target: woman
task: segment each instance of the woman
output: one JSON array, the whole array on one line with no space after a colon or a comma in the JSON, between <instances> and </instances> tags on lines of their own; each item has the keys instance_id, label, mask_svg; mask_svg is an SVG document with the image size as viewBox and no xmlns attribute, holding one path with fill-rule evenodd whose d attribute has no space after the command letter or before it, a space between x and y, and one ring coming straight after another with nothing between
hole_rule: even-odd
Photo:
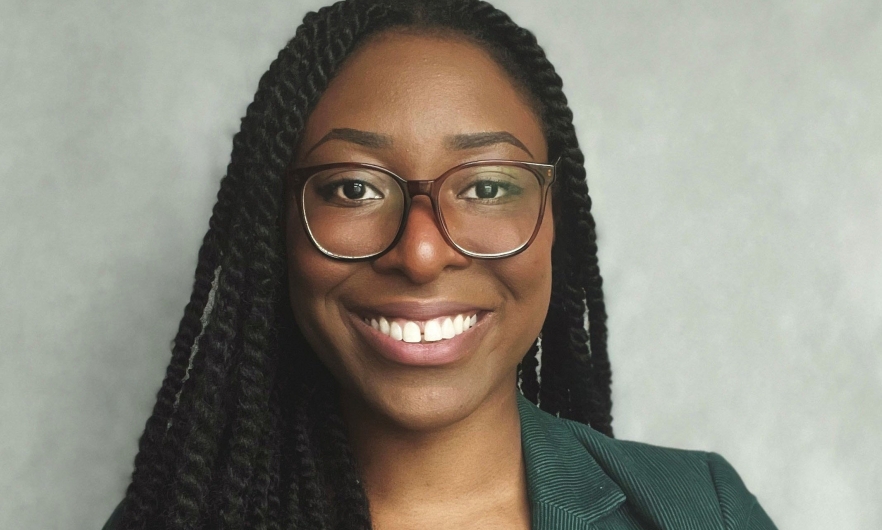
<instances>
[{"instance_id":1,"label":"woman","mask_svg":"<svg viewBox=\"0 0 882 530\"><path fill-rule=\"evenodd\" d=\"M534 528L775 528L730 466L718 455L667 449L613 440L604 307L585 172L561 82L532 35L487 3L470 0L348 0L310 14L264 77L243 121L200 254L193 293L175 341L171 363L141 441L131 485L106 528Z\"/></svg>"}]
</instances>

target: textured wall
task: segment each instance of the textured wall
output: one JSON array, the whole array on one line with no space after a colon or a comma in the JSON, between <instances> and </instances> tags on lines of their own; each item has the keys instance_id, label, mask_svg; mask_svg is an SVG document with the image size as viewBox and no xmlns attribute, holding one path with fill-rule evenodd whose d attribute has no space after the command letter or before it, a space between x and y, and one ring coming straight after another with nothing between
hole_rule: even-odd
<instances>
[{"instance_id":1,"label":"textured wall","mask_svg":"<svg viewBox=\"0 0 882 530\"><path fill-rule=\"evenodd\" d=\"M587 157L609 305L617 435L663 445L715 450L728 457L782 529L882 529L882 459L877 451L882 435L882 32L882 1L812 0L696 2L499 0L498 4L537 33L564 78ZM238 123L260 76L314 1L220 1L0 0L0 529L98 529L123 493L140 434L167 361L169 345L188 297L198 247Z\"/></svg>"}]
</instances>

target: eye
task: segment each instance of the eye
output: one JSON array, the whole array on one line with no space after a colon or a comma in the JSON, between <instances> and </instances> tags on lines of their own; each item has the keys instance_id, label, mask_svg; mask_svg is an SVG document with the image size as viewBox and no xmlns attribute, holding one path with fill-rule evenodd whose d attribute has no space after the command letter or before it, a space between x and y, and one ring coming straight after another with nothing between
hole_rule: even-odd
<instances>
[{"instance_id":1,"label":"eye","mask_svg":"<svg viewBox=\"0 0 882 530\"><path fill-rule=\"evenodd\" d=\"M382 198L382 195L375 189L364 182L353 180L351 181L346 181L336 187L339 195L341 192L344 197L351 200L364 199L375 199Z\"/></svg>"},{"instance_id":2,"label":"eye","mask_svg":"<svg viewBox=\"0 0 882 530\"><path fill-rule=\"evenodd\" d=\"M477 183L473 186L474 194L477 198L484 199L495 198L499 192L499 185L496 183L488 181L484 181Z\"/></svg>"},{"instance_id":3,"label":"eye","mask_svg":"<svg viewBox=\"0 0 882 530\"><path fill-rule=\"evenodd\" d=\"M332 201L355 202L383 199L384 195L373 186L362 180L352 179L342 179L335 182L326 183L320 190L320 193L325 200Z\"/></svg>"},{"instance_id":4,"label":"eye","mask_svg":"<svg viewBox=\"0 0 882 530\"><path fill-rule=\"evenodd\" d=\"M475 200L488 200L499 199L513 195L518 195L521 188L509 182L502 182L494 180L484 180L473 181L467 188L458 194L459 198Z\"/></svg>"}]
</instances>

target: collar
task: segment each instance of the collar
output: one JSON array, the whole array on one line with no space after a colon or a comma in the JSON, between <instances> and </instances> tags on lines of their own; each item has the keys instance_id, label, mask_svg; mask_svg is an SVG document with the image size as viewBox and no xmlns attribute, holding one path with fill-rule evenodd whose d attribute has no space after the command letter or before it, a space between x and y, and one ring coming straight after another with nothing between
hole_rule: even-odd
<instances>
[{"instance_id":1,"label":"collar","mask_svg":"<svg viewBox=\"0 0 882 530\"><path fill-rule=\"evenodd\" d=\"M575 530L588 529L592 523L612 512L625 501L625 495L618 486L603 470L576 435L574 429L583 432L583 436L602 436L586 426L560 419L541 410L518 392L517 396L521 428L522 443L530 498L532 505L532 526L534 530L570 529Z\"/></svg>"}]
</instances>

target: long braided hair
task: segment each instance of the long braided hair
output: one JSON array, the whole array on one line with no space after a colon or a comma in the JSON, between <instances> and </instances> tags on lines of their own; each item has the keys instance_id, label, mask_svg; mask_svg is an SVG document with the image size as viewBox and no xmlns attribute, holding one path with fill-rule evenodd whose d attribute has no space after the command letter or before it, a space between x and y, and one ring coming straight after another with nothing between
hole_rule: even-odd
<instances>
[{"instance_id":1,"label":"long braided hair","mask_svg":"<svg viewBox=\"0 0 882 530\"><path fill-rule=\"evenodd\" d=\"M284 215L283 176L301 138L307 118L342 63L366 37L395 28L422 31L444 31L467 38L486 48L526 93L542 119L551 161L561 157L554 198L556 238L552 253L552 297L540 338L527 352L518 369L518 387L526 397L550 413L587 424L611 437L611 378L607 352L606 314L598 265L595 228L580 150L561 80L533 35L487 2L476 0L345 0L309 14L264 75L233 142L233 150L199 255L193 291L173 344L171 361L142 437L118 527L128 529L369 529L371 524L366 496L346 436L333 378L315 356L295 325L287 292L284 239L277 219Z\"/></svg>"}]
</instances>

